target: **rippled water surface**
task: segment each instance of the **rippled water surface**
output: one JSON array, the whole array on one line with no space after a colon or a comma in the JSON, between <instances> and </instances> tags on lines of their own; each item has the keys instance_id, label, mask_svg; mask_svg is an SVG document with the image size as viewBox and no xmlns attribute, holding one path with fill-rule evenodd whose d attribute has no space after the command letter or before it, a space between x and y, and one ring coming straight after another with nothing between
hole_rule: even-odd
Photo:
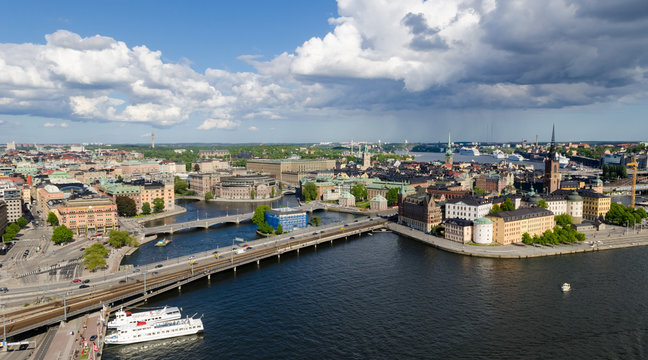
<instances>
[{"instance_id":1,"label":"rippled water surface","mask_svg":"<svg viewBox=\"0 0 648 360\"><path fill-rule=\"evenodd\" d=\"M150 300L147 306L178 305L187 315L204 314L205 333L200 335L135 345L106 347L104 359L409 359L472 359L476 358L539 359L646 358L648 288L646 281L648 248L637 248L566 256L520 260L481 259L446 253L391 233L378 233L304 251L239 269L237 274L227 273L182 288L182 293L174 292ZM178 236L176 244L199 241L198 232ZM571 282L572 292L561 294L560 283ZM218 239L220 230L205 233ZM247 231L233 225L228 232Z\"/></svg>"}]
</instances>

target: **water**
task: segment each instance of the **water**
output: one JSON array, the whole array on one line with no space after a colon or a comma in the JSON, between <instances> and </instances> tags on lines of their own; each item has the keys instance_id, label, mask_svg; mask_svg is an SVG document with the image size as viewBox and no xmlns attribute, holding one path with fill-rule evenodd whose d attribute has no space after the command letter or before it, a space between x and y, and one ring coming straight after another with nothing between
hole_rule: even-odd
<instances>
[{"instance_id":1,"label":"water","mask_svg":"<svg viewBox=\"0 0 648 360\"><path fill-rule=\"evenodd\" d=\"M497 163L506 159L497 159L488 154L477 156L461 155L458 153L453 154L453 155L453 162L457 163L460 162L474 162L482 164L485 163ZM410 152L409 155L415 155L415 161L422 162L430 161L431 162L438 161L445 162L445 153L419 152ZM532 165L536 168L543 168L543 164L542 161L533 162L535 161L526 160L521 162L510 162L514 164L519 164Z\"/></svg>"},{"instance_id":2,"label":"water","mask_svg":"<svg viewBox=\"0 0 648 360\"><path fill-rule=\"evenodd\" d=\"M391 233L379 233L367 236L290 254L242 268L235 274L229 272L183 287L181 294L174 291L150 300L147 306L178 305L187 315L204 314L205 331L203 335L131 345L105 348L105 359L212 359L216 357L230 359L393 359L553 358L574 359L609 358L646 358L648 334L646 274L648 270L648 248L644 247L565 256L520 260L474 258L447 253ZM222 231L177 235L177 242L192 246L204 235L219 238ZM559 290L562 282L570 282L573 290L565 295ZM142 248L139 253L159 250Z\"/></svg>"}]
</instances>

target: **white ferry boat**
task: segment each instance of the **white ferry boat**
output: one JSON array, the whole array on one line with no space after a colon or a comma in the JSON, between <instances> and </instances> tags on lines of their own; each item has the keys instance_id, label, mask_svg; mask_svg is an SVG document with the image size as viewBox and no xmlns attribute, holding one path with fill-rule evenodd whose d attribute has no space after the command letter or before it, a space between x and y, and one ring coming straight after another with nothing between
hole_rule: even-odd
<instances>
[{"instance_id":1,"label":"white ferry boat","mask_svg":"<svg viewBox=\"0 0 648 360\"><path fill-rule=\"evenodd\" d=\"M571 289L571 287L569 283L563 283L561 287L561 291L564 292L569 292Z\"/></svg>"},{"instance_id":2,"label":"white ferry boat","mask_svg":"<svg viewBox=\"0 0 648 360\"><path fill-rule=\"evenodd\" d=\"M492 156L497 159L504 159L506 158L506 154L502 151L498 149L497 149L493 151Z\"/></svg>"},{"instance_id":3,"label":"white ferry boat","mask_svg":"<svg viewBox=\"0 0 648 360\"><path fill-rule=\"evenodd\" d=\"M460 150L460 155L475 156L480 156L480 154L479 150L475 147L467 148L469 147L462 147Z\"/></svg>"},{"instance_id":4,"label":"white ferry boat","mask_svg":"<svg viewBox=\"0 0 648 360\"><path fill-rule=\"evenodd\" d=\"M112 321L108 321L107 328L117 328L131 325L135 325L139 322L145 322L152 323L160 321L173 320L181 318L180 310L176 307L170 307L166 306L163 308L145 312L132 313L130 312L121 310L115 313L116 317Z\"/></svg>"},{"instance_id":5,"label":"white ferry boat","mask_svg":"<svg viewBox=\"0 0 648 360\"><path fill-rule=\"evenodd\" d=\"M512 161L522 161L526 160L522 155L516 154L513 154L509 155L508 159Z\"/></svg>"},{"instance_id":6,"label":"white ferry boat","mask_svg":"<svg viewBox=\"0 0 648 360\"><path fill-rule=\"evenodd\" d=\"M556 156L559 162L560 169L561 168L565 168L569 163L569 158L566 157L566 156L559 154L556 155Z\"/></svg>"},{"instance_id":7,"label":"white ferry boat","mask_svg":"<svg viewBox=\"0 0 648 360\"><path fill-rule=\"evenodd\" d=\"M184 319L179 319L159 322L151 324L144 322L140 322L133 326L121 327L115 332L105 337L105 344L129 344L175 337L196 334L204 330L201 319L186 318Z\"/></svg>"}]
</instances>

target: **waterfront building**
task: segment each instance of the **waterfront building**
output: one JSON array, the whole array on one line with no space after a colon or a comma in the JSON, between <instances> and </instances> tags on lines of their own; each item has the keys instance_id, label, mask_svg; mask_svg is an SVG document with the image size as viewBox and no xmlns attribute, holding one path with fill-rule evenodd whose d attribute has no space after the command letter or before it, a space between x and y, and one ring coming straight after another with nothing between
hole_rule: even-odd
<instances>
[{"instance_id":1,"label":"waterfront building","mask_svg":"<svg viewBox=\"0 0 648 360\"><path fill-rule=\"evenodd\" d=\"M284 232L289 232L296 228L306 228L308 225L308 216L306 211L298 209L286 207L287 208L279 208L267 210L264 216L266 222L275 229L277 229L278 225L281 225Z\"/></svg>"},{"instance_id":2,"label":"waterfront building","mask_svg":"<svg viewBox=\"0 0 648 360\"><path fill-rule=\"evenodd\" d=\"M611 202L611 198L591 189L583 189L578 191L578 195L582 196L583 202L583 219L593 221L605 216L610 209Z\"/></svg>"},{"instance_id":3,"label":"waterfront building","mask_svg":"<svg viewBox=\"0 0 648 360\"><path fill-rule=\"evenodd\" d=\"M213 186L213 193L215 198L230 199L238 199L242 200L251 199L268 199L280 195L280 190L275 179L265 175L246 174L248 175L225 176L221 177L219 181Z\"/></svg>"},{"instance_id":4,"label":"waterfront building","mask_svg":"<svg viewBox=\"0 0 648 360\"><path fill-rule=\"evenodd\" d=\"M469 197L460 197L447 200L445 206L445 218L448 219L456 218L460 219L473 220L486 216L492 208L493 204L492 199L481 197L475 197L471 196Z\"/></svg>"},{"instance_id":5,"label":"waterfront building","mask_svg":"<svg viewBox=\"0 0 648 360\"><path fill-rule=\"evenodd\" d=\"M188 175L188 186L189 190L195 191L197 196L204 197L207 192L212 192L213 188L219 183L222 174L218 173L192 173Z\"/></svg>"},{"instance_id":6,"label":"waterfront building","mask_svg":"<svg viewBox=\"0 0 648 360\"><path fill-rule=\"evenodd\" d=\"M64 225L78 234L84 233L105 232L118 228L117 207L109 198L81 198L77 199L69 200L64 201L61 205L51 209L58 217L60 225Z\"/></svg>"},{"instance_id":7,"label":"waterfront building","mask_svg":"<svg viewBox=\"0 0 648 360\"><path fill-rule=\"evenodd\" d=\"M544 163L545 167L543 184L546 193L550 194L559 189L560 189L560 160L556 152L555 135L555 125L552 130L551 146L547 157L545 158Z\"/></svg>"},{"instance_id":8,"label":"waterfront building","mask_svg":"<svg viewBox=\"0 0 648 360\"><path fill-rule=\"evenodd\" d=\"M523 233L529 233L530 236L536 235L540 236L545 230L552 230L555 225L554 214L550 211L545 209L534 207L529 208L522 208L511 211L504 211L485 216L493 222L493 240L502 245L507 245L514 243L521 242Z\"/></svg>"},{"instance_id":9,"label":"waterfront building","mask_svg":"<svg viewBox=\"0 0 648 360\"><path fill-rule=\"evenodd\" d=\"M432 195L424 192L418 192L412 195L408 194L403 190L398 196L399 201L398 216L398 222L419 230L429 233L433 227L441 223L442 219L441 208L434 202Z\"/></svg>"},{"instance_id":10,"label":"waterfront building","mask_svg":"<svg viewBox=\"0 0 648 360\"><path fill-rule=\"evenodd\" d=\"M371 210L380 211L387 210L388 206L388 202L386 198L380 195L377 195L370 199L370 208Z\"/></svg>"},{"instance_id":11,"label":"waterfront building","mask_svg":"<svg viewBox=\"0 0 648 360\"><path fill-rule=\"evenodd\" d=\"M251 159L247 161L246 167L248 171L253 171L259 173L265 173L282 182L297 185L299 184L299 176L285 176L284 173L306 173L315 171L328 170L335 170L336 160L309 160L293 159L271 160L265 160Z\"/></svg>"},{"instance_id":12,"label":"waterfront building","mask_svg":"<svg viewBox=\"0 0 648 360\"><path fill-rule=\"evenodd\" d=\"M489 219L485 217L481 217L473 221L473 242L477 244L488 244L492 243L493 239L493 222Z\"/></svg>"},{"instance_id":13,"label":"waterfront building","mask_svg":"<svg viewBox=\"0 0 648 360\"><path fill-rule=\"evenodd\" d=\"M117 197L122 196L129 197L135 201L138 212L141 212L142 205L147 201L153 208L153 200L157 198L163 199L166 210L170 210L175 208L175 198L174 187L172 178L165 178L160 181L150 181L143 179L136 180L128 182L109 182L104 178L96 188L101 191L106 195L115 203Z\"/></svg>"},{"instance_id":14,"label":"waterfront building","mask_svg":"<svg viewBox=\"0 0 648 360\"><path fill-rule=\"evenodd\" d=\"M343 192L342 192L338 200L338 204L341 206L350 207L354 207L355 205L355 196L348 192L349 191L345 191Z\"/></svg>"},{"instance_id":15,"label":"waterfront building","mask_svg":"<svg viewBox=\"0 0 648 360\"><path fill-rule=\"evenodd\" d=\"M455 218L445 219L445 239L465 244L473 240L473 222L469 220Z\"/></svg>"}]
</instances>

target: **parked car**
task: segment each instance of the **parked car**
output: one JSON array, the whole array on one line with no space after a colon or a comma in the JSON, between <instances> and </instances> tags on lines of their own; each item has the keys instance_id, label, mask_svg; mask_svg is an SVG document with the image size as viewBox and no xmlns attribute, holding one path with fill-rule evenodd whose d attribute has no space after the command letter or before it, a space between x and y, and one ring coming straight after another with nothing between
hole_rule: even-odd
<instances>
[{"instance_id":1,"label":"parked car","mask_svg":"<svg viewBox=\"0 0 648 360\"><path fill-rule=\"evenodd\" d=\"M90 282L90 280L88 279L86 279L82 281L84 282L82 283L86 284Z\"/></svg>"},{"instance_id":2,"label":"parked car","mask_svg":"<svg viewBox=\"0 0 648 360\"><path fill-rule=\"evenodd\" d=\"M86 284L83 284L79 286L80 289L87 288L91 287L90 286Z\"/></svg>"},{"instance_id":3,"label":"parked car","mask_svg":"<svg viewBox=\"0 0 648 360\"><path fill-rule=\"evenodd\" d=\"M73 282L71 283L78 283L83 281L80 279L75 279L71 281Z\"/></svg>"},{"instance_id":4,"label":"parked car","mask_svg":"<svg viewBox=\"0 0 648 360\"><path fill-rule=\"evenodd\" d=\"M128 282L124 279L122 279L118 281L120 282L118 283L124 283Z\"/></svg>"},{"instance_id":5,"label":"parked car","mask_svg":"<svg viewBox=\"0 0 648 360\"><path fill-rule=\"evenodd\" d=\"M163 264L159 264L154 267L158 268L162 268L163 266Z\"/></svg>"},{"instance_id":6,"label":"parked car","mask_svg":"<svg viewBox=\"0 0 648 360\"><path fill-rule=\"evenodd\" d=\"M0 290L0 292L5 293L9 291L7 287L1 287Z\"/></svg>"},{"instance_id":7,"label":"parked car","mask_svg":"<svg viewBox=\"0 0 648 360\"><path fill-rule=\"evenodd\" d=\"M89 341L93 341L98 337L96 335L92 335L89 339Z\"/></svg>"}]
</instances>

